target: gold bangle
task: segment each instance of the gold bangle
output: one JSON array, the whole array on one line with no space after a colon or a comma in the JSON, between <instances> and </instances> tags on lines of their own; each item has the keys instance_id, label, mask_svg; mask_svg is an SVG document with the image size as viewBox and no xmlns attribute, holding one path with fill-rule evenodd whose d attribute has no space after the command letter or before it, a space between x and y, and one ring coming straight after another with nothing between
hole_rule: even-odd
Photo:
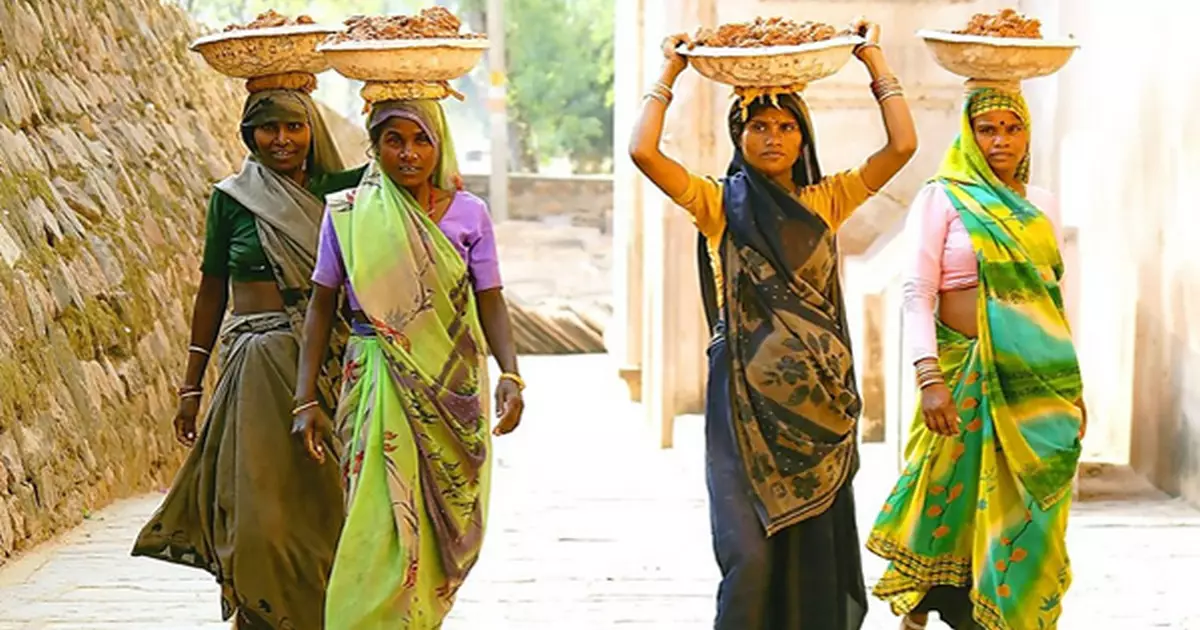
<instances>
[{"instance_id":1,"label":"gold bangle","mask_svg":"<svg viewBox=\"0 0 1200 630\"><path fill-rule=\"evenodd\" d=\"M661 80L656 82L654 88L665 96L669 99L673 99L673 89Z\"/></svg>"},{"instance_id":2,"label":"gold bangle","mask_svg":"<svg viewBox=\"0 0 1200 630\"><path fill-rule=\"evenodd\" d=\"M316 400L312 400L295 407L292 411L292 415L296 416L305 411L315 407L320 403Z\"/></svg>"},{"instance_id":3,"label":"gold bangle","mask_svg":"<svg viewBox=\"0 0 1200 630\"><path fill-rule=\"evenodd\" d=\"M195 353L200 354L207 357L211 355L211 350L202 347L198 345L190 345L189 348L189 353Z\"/></svg>"},{"instance_id":4,"label":"gold bangle","mask_svg":"<svg viewBox=\"0 0 1200 630\"><path fill-rule=\"evenodd\" d=\"M512 382L517 386L519 391L523 391L525 389L526 385L522 378L518 374L506 372L498 376L499 380L508 380Z\"/></svg>"}]
</instances>

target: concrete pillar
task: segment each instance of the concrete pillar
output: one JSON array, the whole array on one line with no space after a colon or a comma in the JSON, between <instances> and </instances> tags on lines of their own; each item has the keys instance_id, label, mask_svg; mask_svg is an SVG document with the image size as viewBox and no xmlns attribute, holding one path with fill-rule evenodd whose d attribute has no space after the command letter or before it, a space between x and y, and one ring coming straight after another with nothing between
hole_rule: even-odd
<instances>
[{"instance_id":1,"label":"concrete pillar","mask_svg":"<svg viewBox=\"0 0 1200 630\"><path fill-rule=\"evenodd\" d=\"M644 0L615 0L614 64L619 70L614 77L614 160L613 259L614 307L613 322L606 334L608 351L615 360L619 375L627 385L631 399L639 403L642 399L643 285L643 178L629 158L627 148L630 134L638 115L646 81L643 69L644 33Z\"/></svg>"},{"instance_id":2,"label":"concrete pillar","mask_svg":"<svg viewBox=\"0 0 1200 630\"><path fill-rule=\"evenodd\" d=\"M696 230L687 214L665 199L650 183L643 183L644 202L643 351L642 371L643 401L648 420L659 429L661 447L668 448L673 445L674 421L677 414L702 412L706 369L704 350L708 336L699 289L696 261ZM690 71L683 75L675 89L675 100L667 115L662 149L698 173L717 173L713 150L718 140L713 137L715 85ZM655 79L661 64L660 42L667 34L693 30L699 25L715 24L717 0L665 0L645 4L644 61L647 83Z\"/></svg>"},{"instance_id":3,"label":"concrete pillar","mask_svg":"<svg viewBox=\"0 0 1200 630\"><path fill-rule=\"evenodd\" d=\"M860 433L862 442L884 442L886 433L886 376L885 353L886 292L863 295L862 305L863 327L862 333L863 343L854 350L863 354L861 361L862 369L860 390L863 406L860 424Z\"/></svg>"}]
</instances>

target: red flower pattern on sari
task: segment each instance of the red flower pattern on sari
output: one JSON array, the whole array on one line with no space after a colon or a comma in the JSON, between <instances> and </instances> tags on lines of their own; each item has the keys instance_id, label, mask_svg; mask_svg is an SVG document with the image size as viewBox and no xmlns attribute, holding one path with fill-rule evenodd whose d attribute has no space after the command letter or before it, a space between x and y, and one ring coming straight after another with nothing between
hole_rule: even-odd
<instances>
[{"instance_id":1,"label":"red flower pattern on sari","mask_svg":"<svg viewBox=\"0 0 1200 630\"><path fill-rule=\"evenodd\" d=\"M398 344L407 352L412 352L412 344L410 339L401 331L393 328L381 320L377 319L372 319L372 323L378 332L385 336L390 342Z\"/></svg>"}]
</instances>

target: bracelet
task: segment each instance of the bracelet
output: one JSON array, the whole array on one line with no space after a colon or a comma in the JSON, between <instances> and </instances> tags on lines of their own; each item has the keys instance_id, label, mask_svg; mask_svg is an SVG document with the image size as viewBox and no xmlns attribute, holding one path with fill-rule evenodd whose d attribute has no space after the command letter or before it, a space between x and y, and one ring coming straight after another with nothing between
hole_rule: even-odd
<instances>
[{"instance_id":1,"label":"bracelet","mask_svg":"<svg viewBox=\"0 0 1200 630\"><path fill-rule=\"evenodd\" d=\"M673 89L663 81L660 80L655 83L654 89L662 94L669 99L673 99Z\"/></svg>"},{"instance_id":2,"label":"bracelet","mask_svg":"<svg viewBox=\"0 0 1200 630\"><path fill-rule=\"evenodd\" d=\"M200 398L203 394L202 390L197 389L197 390L181 393L179 396L180 399L196 398Z\"/></svg>"},{"instance_id":3,"label":"bracelet","mask_svg":"<svg viewBox=\"0 0 1200 630\"><path fill-rule=\"evenodd\" d=\"M656 91L652 91L647 93L643 96L643 100L653 99L661 102L664 106L668 106L670 104L670 100L666 97Z\"/></svg>"},{"instance_id":4,"label":"bracelet","mask_svg":"<svg viewBox=\"0 0 1200 630\"><path fill-rule=\"evenodd\" d=\"M864 50L868 48L873 48L880 49L879 44L875 42L864 42L858 45L852 50L853 54L857 56Z\"/></svg>"},{"instance_id":5,"label":"bracelet","mask_svg":"<svg viewBox=\"0 0 1200 630\"><path fill-rule=\"evenodd\" d=\"M189 353L195 353L200 354L207 357L211 355L211 351L200 346L196 345L190 345L189 348Z\"/></svg>"},{"instance_id":6,"label":"bracelet","mask_svg":"<svg viewBox=\"0 0 1200 630\"><path fill-rule=\"evenodd\" d=\"M890 98L899 96L900 97L904 96L904 91L897 89L888 91L882 94L877 97L877 102L882 103Z\"/></svg>"},{"instance_id":7,"label":"bracelet","mask_svg":"<svg viewBox=\"0 0 1200 630\"><path fill-rule=\"evenodd\" d=\"M899 81L894 77L879 77L871 82L870 86L873 94L878 101L881 102L894 96L903 96L903 90Z\"/></svg>"},{"instance_id":8,"label":"bracelet","mask_svg":"<svg viewBox=\"0 0 1200 630\"><path fill-rule=\"evenodd\" d=\"M499 380L508 380L512 382L517 386L519 391L523 391L525 389L526 385L522 378L514 373L506 372L499 375Z\"/></svg>"},{"instance_id":9,"label":"bracelet","mask_svg":"<svg viewBox=\"0 0 1200 630\"><path fill-rule=\"evenodd\" d=\"M319 402L316 400L311 400L296 407L292 411L292 415L296 416L303 412L307 410L315 407L319 405Z\"/></svg>"},{"instance_id":10,"label":"bracelet","mask_svg":"<svg viewBox=\"0 0 1200 630\"><path fill-rule=\"evenodd\" d=\"M937 363L923 363L916 366L916 372L917 382L919 389L923 390L930 386L937 384L945 384L945 379L940 367Z\"/></svg>"},{"instance_id":11,"label":"bracelet","mask_svg":"<svg viewBox=\"0 0 1200 630\"><path fill-rule=\"evenodd\" d=\"M198 386L186 385L182 385L177 388L177 395L182 397L186 394L190 394L196 392L202 392L204 387L197 385Z\"/></svg>"}]
</instances>

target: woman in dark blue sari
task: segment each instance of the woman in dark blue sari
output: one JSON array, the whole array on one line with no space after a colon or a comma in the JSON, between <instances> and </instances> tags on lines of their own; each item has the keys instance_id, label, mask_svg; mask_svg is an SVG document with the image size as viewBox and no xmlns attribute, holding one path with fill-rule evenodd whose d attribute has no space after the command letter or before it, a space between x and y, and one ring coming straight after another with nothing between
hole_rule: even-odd
<instances>
[{"instance_id":1,"label":"woman in dark blue sari","mask_svg":"<svg viewBox=\"0 0 1200 630\"><path fill-rule=\"evenodd\" d=\"M694 175L658 149L672 84L687 64L675 49L690 42L686 36L669 37L663 46L666 62L661 80L649 94L630 148L634 162L656 185L692 215L699 230L702 285L713 338L709 351L710 367L706 416L707 470L714 549L723 576L717 596L717 630L855 630L861 627L867 604L850 481L858 467L856 425L861 405L856 386L840 281L836 232L845 220L904 166L916 150L916 136L911 114L879 48L877 26L860 20L852 26L868 40L854 52L870 71L889 142L860 166L826 177L820 172L808 110L794 89L758 90L758 95L738 94L728 118L735 154L723 181Z\"/></svg>"}]
</instances>

